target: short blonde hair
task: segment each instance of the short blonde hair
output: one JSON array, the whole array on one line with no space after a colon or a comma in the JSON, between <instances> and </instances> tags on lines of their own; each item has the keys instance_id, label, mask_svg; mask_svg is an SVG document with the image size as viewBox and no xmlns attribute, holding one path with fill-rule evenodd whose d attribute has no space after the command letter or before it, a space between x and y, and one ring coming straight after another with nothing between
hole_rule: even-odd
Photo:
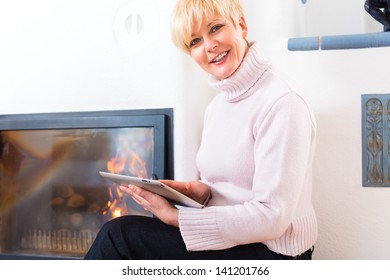
<instances>
[{"instance_id":1,"label":"short blonde hair","mask_svg":"<svg viewBox=\"0 0 390 280\"><path fill-rule=\"evenodd\" d=\"M189 48L188 44L190 40L193 29L195 23L202 23L204 19L210 18L216 14L231 20L236 27L241 16L244 16L244 11L242 3L242 0L178 0L173 12L171 22L171 35L173 43L179 48L189 54Z\"/></svg>"}]
</instances>

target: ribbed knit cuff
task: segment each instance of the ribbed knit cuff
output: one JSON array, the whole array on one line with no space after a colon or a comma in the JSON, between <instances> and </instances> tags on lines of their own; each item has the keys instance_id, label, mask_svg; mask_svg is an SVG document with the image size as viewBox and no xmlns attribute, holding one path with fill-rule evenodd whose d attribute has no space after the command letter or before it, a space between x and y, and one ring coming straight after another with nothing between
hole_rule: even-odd
<instances>
[{"instance_id":1,"label":"ribbed knit cuff","mask_svg":"<svg viewBox=\"0 0 390 280\"><path fill-rule=\"evenodd\" d=\"M185 243L188 251L213 250L224 248L226 248L226 245L221 238L221 235L219 231L218 224L216 221L216 211L215 207L209 207L201 209L191 208L187 207L179 208L179 225L182 236Z\"/></svg>"}]
</instances>

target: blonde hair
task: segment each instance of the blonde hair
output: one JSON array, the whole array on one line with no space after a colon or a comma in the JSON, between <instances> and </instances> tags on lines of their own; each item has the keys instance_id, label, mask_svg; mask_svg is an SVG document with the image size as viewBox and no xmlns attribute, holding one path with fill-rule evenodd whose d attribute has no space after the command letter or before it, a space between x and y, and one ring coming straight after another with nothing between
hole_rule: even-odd
<instances>
[{"instance_id":1,"label":"blonde hair","mask_svg":"<svg viewBox=\"0 0 390 280\"><path fill-rule=\"evenodd\" d=\"M232 21L235 26L237 27L240 17L244 15L244 12L242 4L242 0L178 0L173 12L171 22L171 35L173 43L179 48L189 54L189 46L188 46L195 23L202 24L203 20L212 17L216 14Z\"/></svg>"}]
</instances>

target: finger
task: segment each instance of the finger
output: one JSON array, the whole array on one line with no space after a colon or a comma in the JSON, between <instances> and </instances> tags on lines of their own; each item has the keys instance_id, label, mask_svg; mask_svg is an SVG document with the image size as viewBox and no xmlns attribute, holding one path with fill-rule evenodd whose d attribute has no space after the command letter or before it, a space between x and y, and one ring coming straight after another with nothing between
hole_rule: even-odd
<instances>
[{"instance_id":1,"label":"finger","mask_svg":"<svg viewBox=\"0 0 390 280\"><path fill-rule=\"evenodd\" d=\"M175 181L173 180L157 180L160 182L166 185L171 186L175 184Z\"/></svg>"},{"instance_id":2,"label":"finger","mask_svg":"<svg viewBox=\"0 0 390 280\"><path fill-rule=\"evenodd\" d=\"M143 190L138 190L138 188L134 186L130 185L126 186L120 186L121 191L125 192L127 194L133 198L137 195L138 196L142 196L141 191Z\"/></svg>"},{"instance_id":3,"label":"finger","mask_svg":"<svg viewBox=\"0 0 390 280\"><path fill-rule=\"evenodd\" d=\"M133 185L132 186L131 184L127 186L128 193L134 193L142 197L146 197L145 198L149 195L153 194L152 192L145 190L137 186Z\"/></svg>"},{"instance_id":4,"label":"finger","mask_svg":"<svg viewBox=\"0 0 390 280\"><path fill-rule=\"evenodd\" d=\"M146 211L151 213L152 211L149 205L145 205L145 201L140 197L135 194L134 195L133 197L132 195L133 200L138 204Z\"/></svg>"},{"instance_id":5,"label":"finger","mask_svg":"<svg viewBox=\"0 0 390 280\"><path fill-rule=\"evenodd\" d=\"M131 196L137 203L146 209L147 208L145 207L150 208L150 204L147 200L135 193L134 192Z\"/></svg>"},{"instance_id":6,"label":"finger","mask_svg":"<svg viewBox=\"0 0 390 280\"><path fill-rule=\"evenodd\" d=\"M121 191L125 192L126 194L131 195L132 191L127 187L129 186L124 186L120 185L119 187Z\"/></svg>"},{"instance_id":7,"label":"finger","mask_svg":"<svg viewBox=\"0 0 390 280\"><path fill-rule=\"evenodd\" d=\"M181 182L173 180L160 180L160 182L169 186L181 192L186 192L187 186L186 188L187 183L185 182Z\"/></svg>"},{"instance_id":8,"label":"finger","mask_svg":"<svg viewBox=\"0 0 390 280\"><path fill-rule=\"evenodd\" d=\"M146 198L141 195L145 193L141 188L134 186L130 185L127 187L122 187L125 189L126 193L128 193L136 203L143 207L145 210L150 212L151 210L150 203Z\"/></svg>"},{"instance_id":9,"label":"finger","mask_svg":"<svg viewBox=\"0 0 390 280\"><path fill-rule=\"evenodd\" d=\"M143 190L143 189L133 185L129 185L128 188L130 192L130 195L134 198L142 202L146 202L149 196L148 196L150 192Z\"/></svg>"}]
</instances>

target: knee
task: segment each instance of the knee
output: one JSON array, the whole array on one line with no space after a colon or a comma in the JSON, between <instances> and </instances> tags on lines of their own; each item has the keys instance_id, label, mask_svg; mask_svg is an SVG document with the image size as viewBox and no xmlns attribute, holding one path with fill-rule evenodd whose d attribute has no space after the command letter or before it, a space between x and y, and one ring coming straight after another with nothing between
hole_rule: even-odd
<instances>
[{"instance_id":1,"label":"knee","mask_svg":"<svg viewBox=\"0 0 390 280\"><path fill-rule=\"evenodd\" d=\"M132 232L138 231L137 230L137 228L144 223L145 223L145 219L149 219L148 218L140 216L132 216L128 215L130 216L123 216L116 218L113 219L105 223L100 230L98 235L103 236L110 236L114 235L123 234L122 233L126 235Z\"/></svg>"},{"instance_id":2,"label":"knee","mask_svg":"<svg viewBox=\"0 0 390 280\"><path fill-rule=\"evenodd\" d=\"M100 234L104 233L105 234L111 232L115 232L119 230L120 230L123 225L125 220L128 220L126 216L120 216L122 217L115 218L105 223L104 224L100 230Z\"/></svg>"}]
</instances>

